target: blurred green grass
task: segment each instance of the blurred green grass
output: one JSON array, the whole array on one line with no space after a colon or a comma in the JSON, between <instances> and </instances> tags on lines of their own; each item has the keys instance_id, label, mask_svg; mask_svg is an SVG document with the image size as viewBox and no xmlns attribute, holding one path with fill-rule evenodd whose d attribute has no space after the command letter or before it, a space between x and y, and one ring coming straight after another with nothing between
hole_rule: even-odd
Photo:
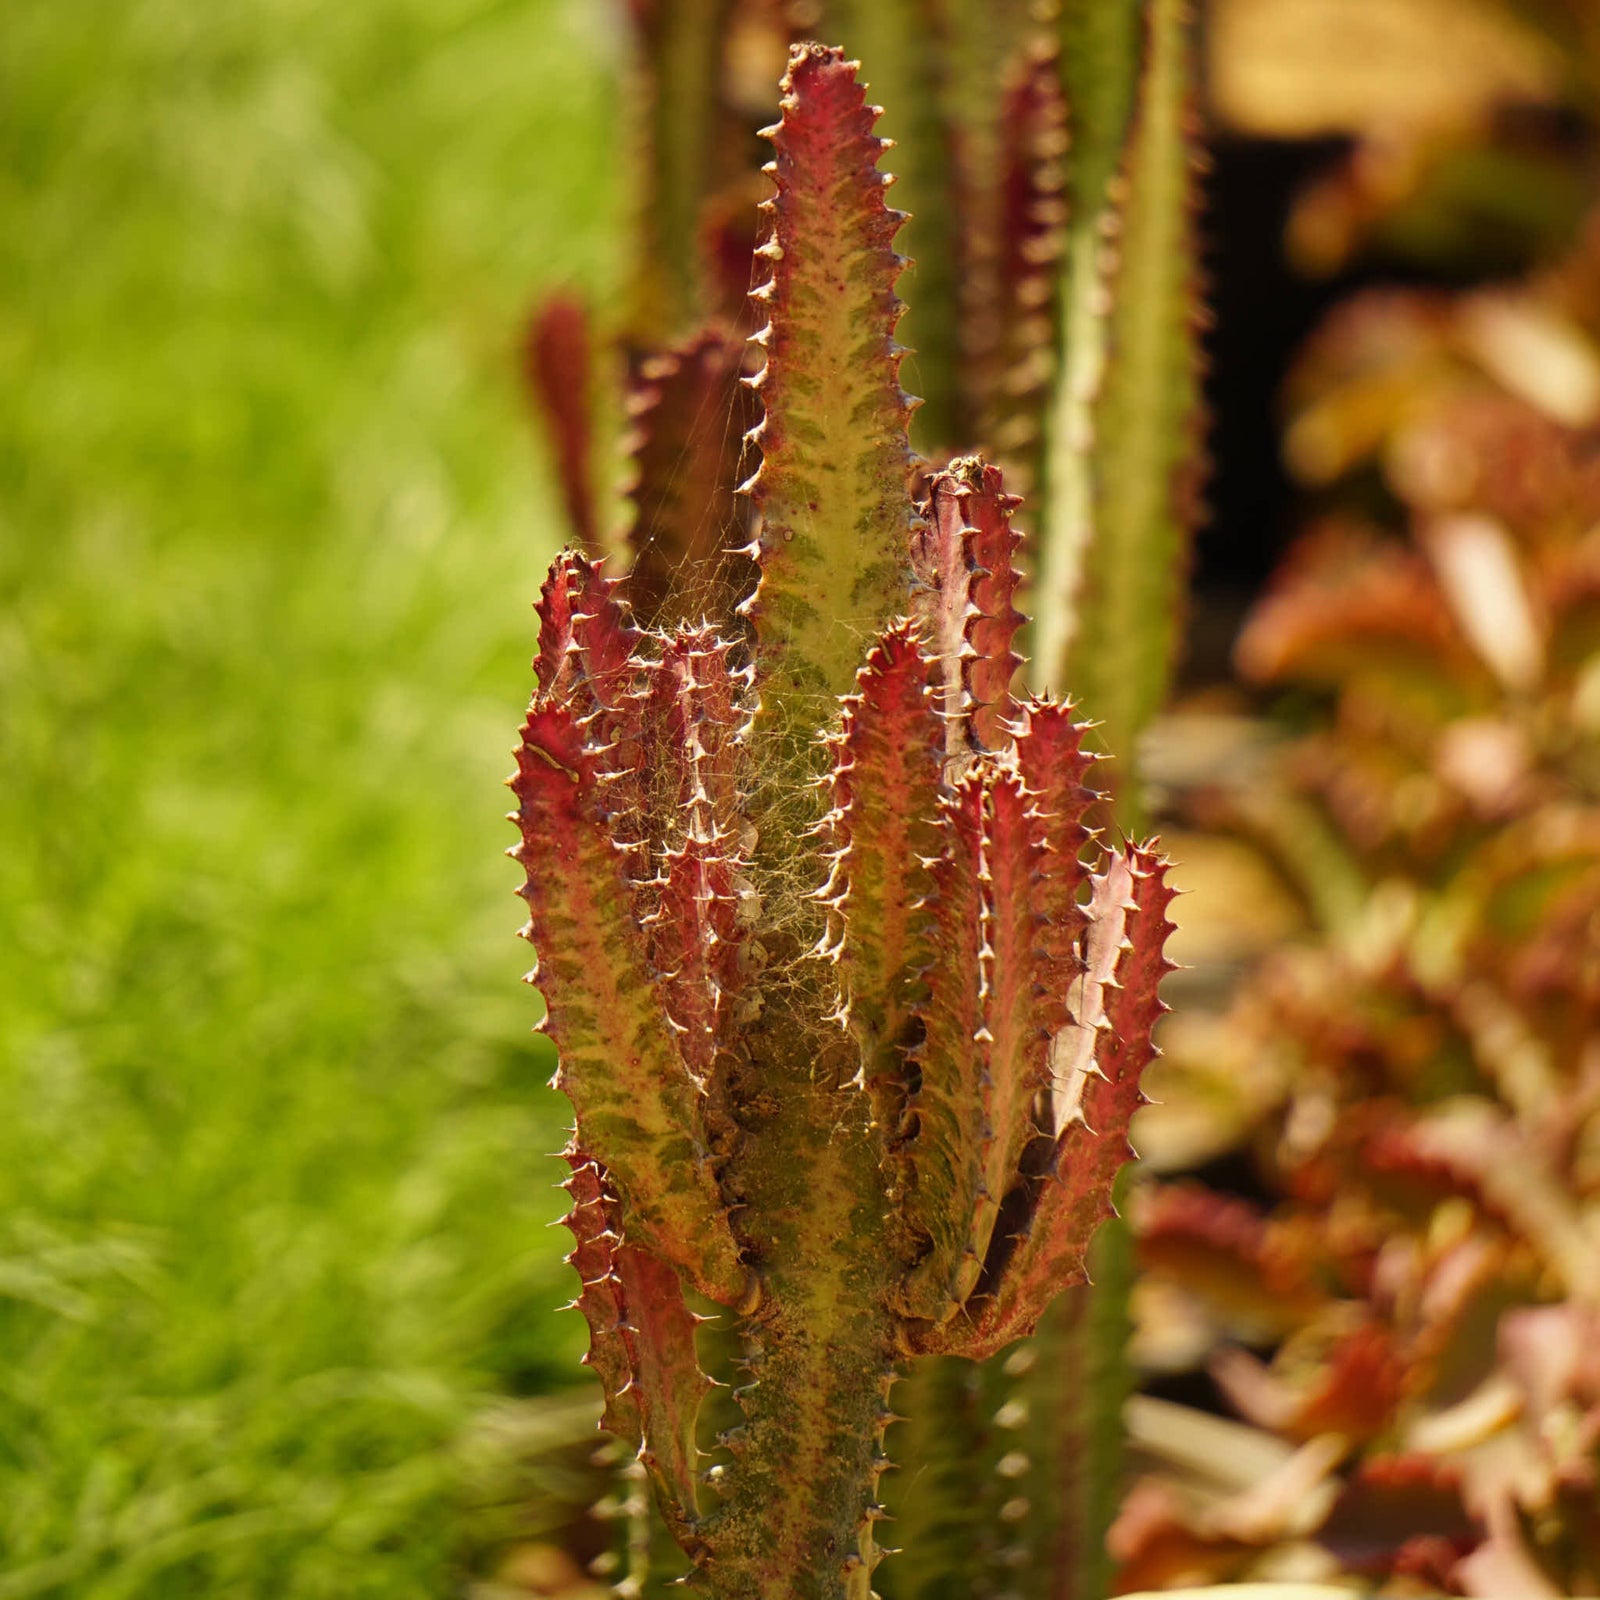
<instances>
[{"instance_id":1,"label":"blurred green grass","mask_svg":"<svg viewBox=\"0 0 1600 1600\"><path fill-rule=\"evenodd\" d=\"M0 32L0 1596L433 1597L453 1592L461 1538L456 1438L487 1396L536 1392L575 1373L582 1328L552 1311L568 1294L552 1183L562 1124L522 972L501 777L528 678L532 598L558 529L515 388L515 330L539 284L575 276L599 291L615 277L614 21L596 0L232 0L9 0Z\"/></svg>"}]
</instances>

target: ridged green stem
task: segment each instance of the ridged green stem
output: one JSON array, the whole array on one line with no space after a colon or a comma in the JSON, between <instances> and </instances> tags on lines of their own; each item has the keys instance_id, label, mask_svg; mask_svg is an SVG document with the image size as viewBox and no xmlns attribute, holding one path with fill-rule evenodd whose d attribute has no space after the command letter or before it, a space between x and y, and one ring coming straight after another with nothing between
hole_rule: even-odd
<instances>
[{"instance_id":1,"label":"ridged green stem","mask_svg":"<svg viewBox=\"0 0 1600 1600\"><path fill-rule=\"evenodd\" d=\"M907 386L923 400L913 428L918 448L931 453L948 452L966 444L959 378L960 357L958 173L952 126L944 105L945 52L940 0L826 0L824 28L861 62L861 76L872 101L886 107L878 132L896 143L894 204L911 214L897 246L914 264L905 284L916 309L907 316L903 339L913 352L906 369Z\"/></svg>"},{"instance_id":2,"label":"ridged green stem","mask_svg":"<svg viewBox=\"0 0 1600 1600\"><path fill-rule=\"evenodd\" d=\"M1011 1358L1016 1375L1005 1399L1023 1410L1021 1449L1030 1465L1022 1486L1029 1503L1021 1542L1025 1555L1016 1591L1030 1600L1103 1600L1111 1591L1113 1567L1104 1542L1120 1501L1125 1445L1122 1412L1135 1383L1124 1353L1132 1330L1127 1307L1133 1272L1133 1241L1126 1222L1117 1217L1100 1228L1090 1252L1091 1283L1069 1290L1054 1303L1026 1348L1027 1362Z\"/></svg>"},{"instance_id":3,"label":"ridged green stem","mask_svg":"<svg viewBox=\"0 0 1600 1600\"><path fill-rule=\"evenodd\" d=\"M1032 647L1034 680L1043 684L1061 677L1075 630L1082 572L1093 533L1094 486L1090 468L1094 436L1094 405L1103 381L1106 352L1102 262L1109 205L1108 190L1119 163L1133 106L1139 53L1139 14L1145 0L1062 0L1060 27L1061 74L1068 107L1070 147L1067 170L1068 217L1059 290L1061 361L1047 425L1043 469L1047 495L1037 566Z\"/></svg>"},{"instance_id":4,"label":"ridged green stem","mask_svg":"<svg viewBox=\"0 0 1600 1600\"><path fill-rule=\"evenodd\" d=\"M1195 272L1191 234L1191 73L1187 0L1067 0L1062 13L1062 67L1071 117L1070 215L1061 286L1063 360L1046 437L1047 500L1035 603L1034 671L1037 682L1070 685L1123 763L1113 775L1122 826L1137 830L1143 813L1136 759L1139 738L1164 699L1176 644L1189 530L1196 514L1198 380Z\"/></svg>"},{"instance_id":5,"label":"ridged green stem","mask_svg":"<svg viewBox=\"0 0 1600 1600\"><path fill-rule=\"evenodd\" d=\"M745 1420L734 1441L725 1502L706 1522L706 1545L692 1582L717 1600L867 1600L876 1553L873 1533L882 1436L895 1351L894 1322L882 1302L885 1248L883 1207L865 1199L880 1192L878 1143L868 1123L864 1096L844 1082L850 1063L838 1036L818 1038L812 1025L780 1008L750 1040L746 1077L734 1083L734 1094L748 1106L740 1149L728 1176L741 1243L761 1278L762 1302L745 1321L746 1378L736 1394Z\"/></svg>"},{"instance_id":6,"label":"ridged green stem","mask_svg":"<svg viewBox=\"0 0 1600 1600\"><path fill-rule=\"evenodd\" d=\"M717 143L724 124L722 91L723 43L733 0L648 0L643 9L646 182L640 195L639 233L631 333L636 342L658 345L681 336L703 313L700 235L702 206L719 168Z\"/></svg>"},{"instance_id":7,"label":"ridged green stem","mask_svg":"<svg viewBox=\"0 0 1600 1600\"><path fill-rule=\"evenodd\" d=\"M966 1600L1005 1592L1007 1547L1015 1540L1016 1527L998 1519L1013 1480L1003 1475L1014 1463L1006 1459L1017 1443L1010 1416L1000 1414L1009 1382L1004 1373L1004 1357L981 1363L958 1357L936 1357L917 1362L894 1392L892 1406L905 1420L891 1431L888 1446L893 1457L915 1464L915 1471L897 1472L888 1479L886 1497L892 1517L893 1542L902 1552L884 1569L882 1588L888 1596L915 1596L919 1600Z\"/></svg>"}]
</instances>

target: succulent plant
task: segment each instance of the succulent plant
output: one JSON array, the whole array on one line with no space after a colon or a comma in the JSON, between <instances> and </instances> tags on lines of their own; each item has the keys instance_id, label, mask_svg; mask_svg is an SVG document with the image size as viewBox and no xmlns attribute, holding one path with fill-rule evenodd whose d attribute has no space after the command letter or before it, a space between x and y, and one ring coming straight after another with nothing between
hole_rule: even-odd
<instances>
[{"instance_id":1,"label":"succulent plant","mask_svg":"<svg viewBox=\"0 0 1600 1600\"><path fill-rule=\"evenodd\" d=\"M1188 8L1171 0L1063 5L829 1L821 5L738 0L729 8L641 6L635 124L643 135L642 170L697 173L697 229L668 227L669 194L652 181L641 186L638 284L699 283L691 295L635 294L624 330L632 470L628 591L637 619L651 628L709 615L739 652L749 648L748 618L733 609L753 585L751 504L730 491L755 465L744 435L756 419L740 298L749 281L748 187L726 159L744 150L755 66L803 20L843 36L890 107L884 129L897 137L899 180L915 214L895 242L917 255L916 304L908 321L922 393L914 430L938 463L960 438L987 439L1012 486L1035 494L1037 522L1060 535L1059 506L1071 503L1069 567L1024 545L1016 553L1035 617L1033 682L1072 682L1102 722L1095 748L1122 752L1111 770L1120 826L1136 833L1142 806L1133 747L1161 692L1176 633L1178 578L1195 501L1197 300L1189 236L1196 148L1189 111ZM987 1375L927 1361L897 1393L899 1451L918 1453L919 1475L891 1488L892 1511L913 1552L887 1576L891 1599L952 1594L1087 1596L1105 1589L1104 1537L1121 1483L1121 1408L1132 1379L1123 1357L1130 1258L1125 1229L1106 1227L1097 1240L1096 1288L1058 1299L1035 1350L1012 1351ZM715 91L699 97L656 91L682 50L717 66ZM568 371L535 384L546 413L563 418L585 386ZM1068 606L1117 618L1074 631ZM695 168L684 153L712 141L719 160ZM661 260L669 236L679 243L670 267Z\"/></svg>"},{"instance_id":2,"label":"succulent plant","mask_svg":"<svg viewBox=\"0 0 1600 1600\"><path fill-rule=\"evenodd\" d=\"M909 401L898 381L895 230L870 109L842 52L803 44L785 74L760 286L758 470L747 484L757 529L746 553L759 580L721 624L665 613L641 577L641 604L663 627L637 626L630 586L575 550L557 559L540 600L539 680L513 778L538 982L561 1059L557 1082L574 1104L569 1218L608 1426L636 1448L698 1588L715 1596L867 1595L878 1556L879 1478L896 1374L928 1356L987 1357L1027 1333L1062 1287L1082 1281L1089 1238L1107 1215L1158 1013L1170 890L1151 846L1102 847L1088 832L1085 729L1065 703L1014 695L1018 537L998 469L965 457L910 492ZM695 1333L707 1302L738 1329L737 1422L714 1444L700 1432L711 1383Z\"/></svg>"},{"instance_id":3,"label":"succulent plant","mask_svg":"<svg viewBox=\"0 0 1600 1600\"><path fill-rule=\"evenodd\" d=\"M702 366L708 338L735 352L741 341L750 254L752 99L765 106L759 66L803 25L843 40L884 104L909 217L900 243L916 260L917 297L907 325L922 402L913 426L920 448L940 464L975 437L1036 507L1037 538L1020 558L1030 589L1029 676L1035 687L1068 681L1098 728L1098 748L1120 753L1111 777L1124 827L1141 826L1136 741L1164 699L1177 637L1189 537L1200 510L1199 335L1205 316L1192 233L1201 151L1194 108L1190 0L804 0L633 0L637 52L629 100L639 137L638 245L624 336L630 409L651 408L663 365ZM710 389L666 416L666 444L688 447L684 426L711 431L738 407L709 405ZM565 367L554 381L533 376L551 415L569 414L581 386ZM685 480L742 434L731 426L684 453ZM675 571L676 546L644 518L632 543L660 546L659 566ZM701 515L700 533L737 547L736 514ZM570 453L557 451L565 482L574 476Z\"/></svg>"}]
</instances>

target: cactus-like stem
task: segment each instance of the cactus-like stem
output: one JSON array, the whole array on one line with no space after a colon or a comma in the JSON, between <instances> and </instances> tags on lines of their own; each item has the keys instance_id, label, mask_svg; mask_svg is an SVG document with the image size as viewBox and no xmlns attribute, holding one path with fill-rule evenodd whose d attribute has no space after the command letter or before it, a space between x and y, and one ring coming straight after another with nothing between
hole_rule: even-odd
<instances>
[{"instance_id":1,"label":"cactus-like stem","mask_svg":"<svg viewBox=\"0 0 1600 1600\"><path fill-rule=\"evenodd\" d=\"M1015 699L1018 539L1000 472L973 456L932 477L924 507L912 502L894 330L895 216L885 207L871 112L842 53L811 44L792 53L777 144L763 371L757 586L746 639L697 623L646 633L631 618L625 585L571 551L557 560L540 600L539 682L513 777L538 981L576 1118L570 1223L607 1418L649 1473L665 1522L694 1565L689 1582L714 1600L869 1600L890 1390L899 1368L924 1356L984 1356L1030 1331L1059 1287L1082 1279L1089 1237L1108 1212L1156 1016L1168 893L1156 858L1132 846L1106 859L1085 901L1085 727L1055 701ZM737 1422L702 1483L695 1434L708 1383L697 1357L689 1289L732 1310L742 1343Z\"/></svg>"},{"instance_id":2,"label":"cactus-like stem","mask_svg":"<svg viewBox=\"0 0 1600 1600\"><path fill-rule=\"evenodd\" d=\"M845 1325L812 1317L799 1327L773 1325L765 1330L752 1358L752 1391L743 1401L748 1419L727 1504L714 1519L695 1584L704 1592L733 1600L764 1600L773 1594L869 1600L872 1573L881 1556L875 1528L882 1515L877 1485L888 1463L881 1453L893 1359L890 1322Z\"/></svg>"},{"instance_id":3,"label":"cactus-like stem","mask_svg":"<svg viewBox=\"0 0 1600 1600\"><path fill-rule=\"evenodd\" d=\"M554 295L538 307L525 335L524 378L549 433L556 473L567 521L579 546L593 554L599 552L599 529L593 477L592 375L593 361L588 315L583 302L567 294Z\"/></svg>"},{"instance_id":4,"label":"cactus-like stem","mask_svg":"<svg viewBox=\"0 0 1600 1600\"><path fill-rule=\"evenodd\" d=\"M953 463L947 478L955 477L964 487L956 497L973 576L969 590L970 615L966 638L972 656L968 676L970 742L979 749L1000 750L1010 742L1009 719L1013 712L1012 683L1021 659L1013 646L1024 619L1014 604L1019 584L1018 559L1021 537L1011 524L1011 514L1020 498L1004 492L999 469L970 457Z\"/></svg>"},{"instance_id":5,"label":"cactus-like stem","mask_svg":"<svg viewBox=\"0 0 1600 1600\"><path fill-rule=\"evenodd\" d=\"M754 572L747 558L734 553L748 541L746 507L735 498L746 433L756 420L754 398L741 382L744 342L721 328L711 327L639 365L628 404L632 427L627 443L633 470L629 490L633 513L626 537L633 556L626 589L638 621L648 628L706 619L727 627L734 607L753 586Z\"/></svg>"},{"instance_id":6,"label":"cactus-like stem","mask_svg":"<svg viewBox=\"0 0 1600 1600\"><path fill-rule=\"evenodd\" d=\"M943 0L943 84L954 164L959 263L960 390L957 413L1002 463L1012 488L1028 494L1034 487L1041 406L1054 365L1053 299L1056 255L1064 218L1062 197L1065 114L1051 32L1039 19L1043 8L1026 0ZM919 196L907 196L911 210L919 210Z\"/></svg>"},{"instance_id":7,"label":"cactus-like stem","mask_svg":"<svg viewBox=\"0 0 1600 1600\"><path fill-rule=\"evenodd\" d=\"M1171 927L1164 914L1174 893L1148 852L1131 848L1114 857L1095 885L1090 921L1089 958L1080 982L1074 1026L1055 1037L1051 1068L1055 1080L1054 1139L1033 1215L1013 1239L1014 1253L974 1322L967 1353L982 1355L998 1349L1033 1326L1066 1282L1083 1280L1087 1243L1101 1222L1113 1215L1112 1188L1116 1174L1133 1152L1127 1141L1127 1127L1142 1098L1139 1075L1154 1053L1151 1032L1163 1007L1157 992L1162 975L1172 967L1161 952Z\"/></svg>"},{"instance_id":8,"label":"cactus-like stem","mask_svg":"<svg viewBox=\"0 0 1600 1600\"><path fill-rule=\"evenodd\" d=\"M891 248L903 216L884 202L888 179L876 166L885 143L872 132L876 117L842 52L798 46L783 83L782 118L768 133L778 153L770 168L778 192L766 203L770 232L757 254L771 266L771 278L753 293L769 318L754 340L765 352L765 365L752 382L766 410L753 434L763 459L749 487L762 520L759 547L762 576L749 612L757 629L763 717L791 736L824 722L824 701L849 689L865 638L905 604L907 539L912 518L907 499L909 399L900 387L895 330L902 307L893 290L902 264Z\"/></svg>"},{"instance_id":9,"label":"cactus-like stem","mask_svg":"<svg viewBox=\"0 0 1600 1600\"><path fill-rule=\"evenodd\" d=\"M964 416L960 375L960 287L961 243L956 138L945 106L941 0L827 0L823 7L826 28L860 58L864 81L886 109L883 132L901 152L896 169L908 215L902 246L916 267L917 294L908 329L923 404L915 424L921 449L947 452L965 435L972 419Z\"/></svg>"},{"instance_id":10,"label":"cactus-like stem","mask_svg":"<svg viewBox=\"0 0 1600 1600\"><path fill-rule=\"evenodd\" d=\"M982 1183L986 1126L981 1080L983 1065L979 1046L986 975L979 967L985 946L984 901L979 880L984 870L984 829L987 794L983 773L968 773L943 803L950 846L935 868L936 960L929 973L929 997L923 1012L924 1037L915 1054L921 1080L916 1093L917 1138L912 1156L915 1175L907 1206L911 1225L930 1239L930 1248L908 1284L907 1312L943 1322L955 1314L981 1268L981 1257L970 1242L976 1236L986 1239L1000 1200Z\"/></svg>"},{"instance_id":11,"label":"cactus-like stem","mask_svg":"<svg viewBox=\"0 0 1600 1600\"><path fill-rule=\"evenodd\" d=\"M1100 727L1099 742L1121 758L1111 768L1118 820L1130 833L1141 828L1144 804L1137 760L1139 738L1164 695L1174 649L1186 543L1198 509L1198 311L1191 232L1194 160L1187 7L1181 0L1061 0L1058 55L1069 120L1065 232L1058 285L1060 359L1040 457L1045 491L1029 647L1036 682L1070 682ZM1121 1473L1120 1405L1130 1383L1125 1356L1130 1243L1118 1221L1098 1235L1096 1283L1059 1302L1009 1392L1028 1422L1030 1511L1020 1530L1029 1569L1046 1575L1027 1592L1073 1600L1102 1595L1108 1575L1103 1543Z\"/></svg>"},{"instance_id":12,"label":"cactus-like stem","mask_svg":"<svg viewBox=\"0 0 1600 1600\"><path fill-rule=\"evenodd\" d=\"M695 1582L720 1600L761 1600L776 1593L866 1600L875 1553L876 1493L887 1390L896 1349L896 1323L881 1299L888 1252L880 1193L880 1148L865 1098L853 1082L854 1053L835 1022L819 1037L817 1019L776 1003L746 1038L746 1061L733 1093L744 1109L743 1140L727 1181L745 1256L761 1272L762 1302L745 1321L745 1382L735 1393L746 1422L731 1439L724 1503L708 1520Z\"/></svg>"},{"instance_id":13,"label":"cactus-like stem","mask_svg":"<svg viewBox=\"0 0 1600 1600\"><path fill-rule=\"evenodd\" d=\"M629 0L641 46L636 97L647 179L638 198L640 239L630 321L634 340L646 347L658 347L684 335L702 316L700 260L702 214L726 156L727 122L722 99L723 43L734 0Z\"/></svg>"},{"instance_id":14,"label":"cactus-like stem","mask_svg":"<svg viewBox=\"0 0 1600 1600\"><path fill-rule=\"evenodd\" d=\"M922 975L934 956L927 900L934 890L931 863L939 857L940 729L929 680L929 665L913 625L892 629L869 656L856 695L845 702L832 783L833 808L827 820L832 844L832 869L822 895L835 914L826 953L841 962L842 1008L860 1045L862 1075L877 1123L897 1146L903 1137L909 1090L904 1067L905 1053L916 1041L918 1005L926 993Z\"/></svg>"},{"instance_id":15,"label":"cactus-like stem","mask_svg":"<svg viewBox=\"0 0 1600 1600\"><path fill-rule=\"evenodd\" d=\"M695 1344L696 1315L686 1306L682 1284L671 1266L623 1239L621 1205L602 1168L576 1148L565 1156L572 1170L567 1186L574 1204L567 1221L576 1242L570 1258L582 1283L578 1303L592 1331L589 1364L599 1369L608 1403L603 1425L635 1449L656 1487L658 1503L676 1535L693 1528L698 1519L697 1482L700 1472L695 1420L710 1383L699 1368Z\"/></svg>"},{"instance_id":16,"label":"cactus-like stem","mask_svg":"<svg viewBox=\"0 0 1600 1600\"><path fill-rule=\"evenodd\" d=\"M1021 661L1012 646L1024 619L1014 604L1018 583L1017 557L1021 540L1010 520L1019 498L1003 491L1000 470L976 457L960 458L930 480L924 525L913 538L913 563L918 582L917 606L940 661L941 701L952 775L960 770L972 750L1001 749L1010 741L1006 724L1013 707L1010 684Z\"/></svg>"},{"instance_id":17,"label":"cactus-like stem","mask_svg":"<svg viewBox=\"0 0 1600 1600\"><path fill-rule=\"evenodd\" d=\"M698 1091L677 1049L666 1014L652 990L641 934L627 912L628 881L597 804L598 774L570 712L553 706L531 713L524 727L516 784L525 839L518 856L532 865L551 847L563 860L562 874L531 873L525 891L530 913L527 935L541 954L534 976L548 1004L545 1026L561 1051L556 1085L573 1100L588 1141L626 1195L626 1213L663 1257L686 1271L695 1287L715 1299L737 1298L745 1278L712 1176Z\"/></svg>"},{"instance_id":18,"label":"cactus-like stem","mask_svg":"<svg viewBox=\"0 0 1600 1600\"><path fill-rule=\"evenodd\" d=\"M741 906L748 893L735 770L745 727L741 695L746 676L732 669L729 646L708 629L682 631L670 641L654 674L665 681L659 700L671 695L667 727L679 738L673 792L663 797L672 820L659 850L660 903L651 922L655 963L686 1066L699 1084L708 1084L717 1065L717 1047L729 1009L735 1005L748 977L748 950Z\"/></svg>"},{"instance_id":19,"label":"cactus-like stem","mask_svg":"<svg viewBox=\"0 0 1600 1600\"><path fill-rule=\"evenodd\" d=\"M1067 213L1063 167L1068 145L1067 114L1054 42L1046 36L1033 38L1011 66L1003 101L998 172L990 181L996 238L992 253L990 298L980 303L984 274L974 268L969 281L969 309L966 314L968 373L980 410L979 432L1004 467L1012 488L1025 497L1036 491L1044 404L1059 361L1055 337L1055 281Z\"/></svg>"},{"instance_id":20,"label":"cactus-like stem","mask_svg":"<svg viewBox=\"0 0 1600 1600\"><path fill-rule=\"evenodd\" d=\"M1047 1310L1030 1340L996 1362L1009 1377L1004 1400L1016 1432L1015 1451L1028 1462L1017 1489L1026 1494L1026 1513L1018 1517L1012 1555L1025 1579L1016 1587L1029 1600L1100 1600L1111 1592L1113 1564L1105 1540L1123 1493L1120 1465L1124 1454L1123 1410L1135 1383L1125 1352L1133 1328L1127 1303L1132 1285L1133 1254L1126 1221L1119 1216L1102 1227L1090 1246L1087 1265L1089 1282L1067 1289ZM1124 1184L1113 1193L1120 1203Z\"/></svg>"},{"instance_id":21,"label":"cactus-like stem","mask_svg":"<svg viewBox=\"0 0 1600 1600\"><path fill-rule=\"evenodd\" d=\"M1047 512L1039 567L1034 662L1041 681L1073 681L1111 748L1130 754L1164 694L1175 642L1183 556L1197 509L1197 300L1191 238L1193 148L1187 0L1065 0L1061 54L1072 114L1071 207L1061 289L1064 352L1046 450ZM1119 778L1124 826L1138 826L1137 778L1131 769Z\"/></svg>"},{"instance_id":22,"label":"cactus-like stem","mask_svg":"<svg viewBox=\"0 0 1600 1600\"><path fill-rule=\"evenodd\" d=\"M596 606L594 569L568 561L545 599L551 641L570 636L526 724L516 783L529 866L543 837L563 864L559 873L530 872L531 935L585 1155L574 1158L574 1229L597 1370L610 1386L608 1417L637 1447L704 1592L741 1599L781 1592L865 1598L873 1564L885 1401L896 1361L921 1351L983 1356L1030 1329L1060 1286L1081 1278L1087 1237L1106 1214L1157 1012L1166 889L1152 858L1133 849L1111 859L1085 909L1076 904L1076 855L1059 860L1052 842L1076 840L1084 794L1079 729L1048 703L1020 707L1013 746L977 756L920 823L909 807L939 794L945 732L931 705L934 662L908 623L895 624L868 658L835 748L835 879L829 899L848 973L844 1006L806 968L755 977L741 962L737 922L717 920L711 855L687 847L722 837L712 818L745 756L713 738L702 712L727 691L697 670L723 658L701 635L680 632L635 665L642 686L609 696L600 666L619 632ZM693 1486L693 1414L704 1391L679 1281L742 1311L748 1373L719 1507L701 1510ZM647 817L636 842L620 850L608 832L606 758L628 742L644 750L675 728L683 748L667 790L639 784L614 819L662 807L683 818L680 835ZM1082 954L1068 960L1042 931L1082 927ZM1039 979L1078 970L1071 1009ZM923 921L914 874L928 871L932 913ZM866 913L900 934L875 950ZM628 874L624 863L655 850L654 875ZM755 983L760 1005L743 1008L740 986ZM916 962L932 959L925 991Z\"/></svg>"},{"instance_id":23,"label":"cactus-like stem","mask_svg":"<svg viewBox=\"0 0 1600 1600\"><path fill-rule=\"evenodd\" d=\"M889 1431L889 1453L914 1470L892 1474L885 1485L896 1555L884 1572L884 1589L891 1597L915 1596L922 1600L965 1600L978 1596L1004 1595L1018 1586L1022 1576L1006 1560L1015 1535L1016 1508L1006 1503L1017 1494L1014 1420L1017 1410L1004 1411L1002 1362L978 1363L959 1357L936 1357L914 1362L893 1395L894 1409L905 1418Z\"/></svg>"},{"instance_id":24,"label":"cactus-like stem","mask_svg":"<svg viewBox=\"0 0 1600 1600\"><path fill-rule=\"evenodd\" d=\"M1012 393L1038 395L1038 357L1050 348L1048 239L1060 222L1053 200L1051 133L1034 138L1050 119L1035 120L1016 93L1041 35L1032 0L823 0L823 24L860 56L867 84L888 108L882 130L899 148L898 168L909 219L902 246L916 264L917 295L906 329L924 404L914 424L918 444L933 455L946 455L978 431L1008 463L1023 460L1031 429L1002 394L1028 366L1035 370ZM1034 264L1017 274L1017 248L1040 243ZM1006 439L988 430L1003 419ZM1035 211L1033 195L1052 196Z\"/></svg>"}]
</instances>

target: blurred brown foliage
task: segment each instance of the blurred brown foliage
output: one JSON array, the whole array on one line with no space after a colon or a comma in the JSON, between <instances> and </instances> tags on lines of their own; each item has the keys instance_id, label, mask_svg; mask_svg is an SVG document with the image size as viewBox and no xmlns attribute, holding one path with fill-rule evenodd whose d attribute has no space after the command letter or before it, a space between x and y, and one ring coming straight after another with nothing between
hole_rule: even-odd
<instances>
[{"instance_id":1,"label":"blurred brown foliage","mask_svg":"<svg viewBox=\"0 0 1600 1600\"><path fill-rule=\"evenodd\" d=\"M1187 1013L1174 1018L1140 1147L1163 1175L1138 1194L1140 1353L1157 1370L1204 1368L1238 1425L1153 1401L1134 1421L1152 1469L1131 1494L1113 1536L1126 1586L1360 1574L1387 1592L1541 1597L1600 1592L1600 211L1544 267L1523 279L1456 290L1366 290L1338 307L1301 353L1286 388L1285 458L1304 490L1307 527L1237 640L1238 675L1276 701L1280 730L1198 714L1174 718L1152 752L1177 822L1195 833L1209 875L1259 909L1264 930L1232 939L1235 967L1195 973ZM1518 44L1446 95L1434 72L1418 75L1415 114L1384 92L1382 127L1360 127L1346 163L1300 198L1289 232L1306 265L1328 267L1422 200L1418 183L1364 192L1365 222L1311 261L1305 243L1351 195L1373 140L1406 136L1434 167L1503 136L1507 95L1539 99L1571 119L1546 155L1572 190L1594 194L1593 40L1574 17L1410 1L1388 9L1395 29L1453 13ZM1352 39L1317 61L1325 115L1346 115L1363 68ZM1270 73L1220 50L1235 109L1271 115ZM1251 3L1221 6L1217 39L1245 49ZM1335 39L1334 13L1373 9L1296 0ZM1218 948L1217 930L1195 906L1196 949ZM1248 1465L1232 1477L1209 1464L1221 1449ZM1181 1173L1227 1173L1228 1190ZM1279 101L1279 116L1319 113Z\"/></svg>"}]
</instances>

